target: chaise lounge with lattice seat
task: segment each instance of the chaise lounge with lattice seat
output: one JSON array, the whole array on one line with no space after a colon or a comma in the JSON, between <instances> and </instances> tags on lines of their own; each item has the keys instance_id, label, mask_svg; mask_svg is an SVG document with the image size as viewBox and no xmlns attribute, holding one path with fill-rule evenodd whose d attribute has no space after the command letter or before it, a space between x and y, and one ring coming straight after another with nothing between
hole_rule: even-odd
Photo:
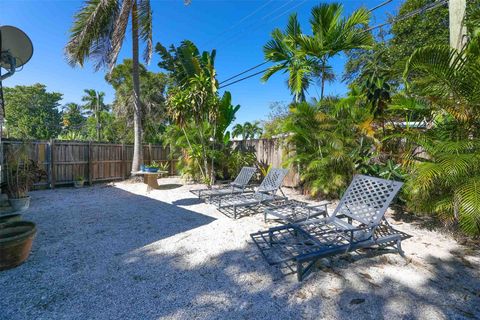
<instances>
[{"instance_id":1,"label":"chaise lounge with lattice seat","mask_svg":"<svg viewBox=\"0 0 480 320\"><path fill-rule=\"evenodd\" d=\"M217 207L222 213L235 219L237 219L240 208L245 212L268 202L280 199L286 199L281 190L282 183L285 177L288 173L288 169L271 168L257 189L253 193L241 194L237 194L220 197L216 197L214 200ZM282 194L282 196L276 195L279 190Z\"/></svg>"},{"instance_id":2,"label":"chaise lounge with lattice seat","mask_svg":"<svg viewBox=\"0 0 480 320\"><path fill-rule=\"evenodd\" d=\"M198 189L193 189L189 191L196 196L201 199L209 201L214 197L244 193L245 191L249 190L253 192L253 185L249 185L252 178L256 171L256 167L242 167L242 168L234 181L230 183L225 185L221 185L210 188Z\"/></svg>"},{"instance_id":3,"label":"chaise lounge with lattice seat","mask_svg":"<svg viewBox=\"0 0 480 320\"><path fill-rule=\"evenodd\" d=\"M402 186L401 182L393 181L361 175L356 175L332 214L324 218L312 219L297 223L291 223L250 234L253 240L269 264L286 267L297 274L298 281L302 281L307 274L311 272L317 261L322 258L354 251L363 248L392 246L403 256L401 240L410 237L404 233L394 229L387 221L384 215L390 204Z\"/></svg>"}]
</instances>

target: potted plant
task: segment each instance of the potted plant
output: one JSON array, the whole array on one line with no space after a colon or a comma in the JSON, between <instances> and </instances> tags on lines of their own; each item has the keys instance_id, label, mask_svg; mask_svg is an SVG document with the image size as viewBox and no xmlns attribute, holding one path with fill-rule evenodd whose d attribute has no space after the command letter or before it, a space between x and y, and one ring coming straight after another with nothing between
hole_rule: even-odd
<instances>
[{"instance_id":1,"label":"potted plant","mask_svg":"<svg viewBox=\"0 0 480 320\"><path fill-rule=\"evenodd\" d=\"M30 200L30 196L28 196L28 192L33 185L35 181L39 180L43 172L39 169L34 161L28 158L27 145L25 144L10 146L5 153L5 168L6 188L6 192L9 198L9 203L14 211L23 211L29 208Z\"/></svg>"},{"instance_id":2,"label":"potted plant","mask_svg":"<svg viewBox=\"0 0 480 320\"><path fill-rule=\"evenodd\" d=\"M163 176L164 175L168 175L169 171L169 163L167 162L160 162L162 163L158 163L159 171L162 171Z\"/></svg>"},{"instance_id":3,"label":"potted plant","mask_svg":"<svg viewBox=\"0 0 480 320\"><path fill-rule=\"evenodd\" d=\"M22 220L22 218L21 214L15 213L9 213L11 214L1 215L0 216L0 228L5 224Z\"/></svg>"},{"instance_id":4,"label":"potted plant","mask_svg":"<svg viewBox=\"0 0 480 320\"><path fill-rule=\"evenodd\" d=\"M149 165L145 165L145 170L146 172L150 172L154 173L159 171L159 163L158 165L155 161L151 161L153 162Z\"/></svg>"},{"instance_id":5,"label":"potted plant","mask_svg":"<svg viewBox=\"0 0 480 320\"><path fill-rule=\"evenodd\" d=\"M0 270L6 270L17 266L26 260L30 253L33 240L36 233L36 228L35 223L27 221L15 221L0 225Z\"/></svg>"},{"instance_id":6,"label":"potted plant","mask_svg":"<svg viewBox=\"0 0 480 320\"><path fill-rule=\"evenodd\" d=\"M85 180L83 176L79 176L75 178L74 183L74 187L77 188L82 188L84 186Z\"/></svg>"}]
</instances>

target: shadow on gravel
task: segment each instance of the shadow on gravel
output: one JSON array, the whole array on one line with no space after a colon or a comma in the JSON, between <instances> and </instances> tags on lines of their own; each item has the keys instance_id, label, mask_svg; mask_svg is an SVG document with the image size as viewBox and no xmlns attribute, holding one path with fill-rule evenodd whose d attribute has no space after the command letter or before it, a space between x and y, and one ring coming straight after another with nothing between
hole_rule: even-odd
<instances>
[{"instance_id":1,"label":"shadow on gravel","mask_svg":"<svg viewBox=\"0 0 480 320\"><path fill-rule=\"evenodd\" d=\"M169 190L179 188L183 186L184 185L178 184L159 184L159 188L158 186L157 190Z\"/></svg>"},{"instance_id":2,"label":"shadow on gravel","mask_svg":"<svg viewBox=\"0 0 480 320\"><path fill-rule=\"evenodd\" d=\"M204 201L198 198L184 198L172 202L173 205L184 206L188 206L200 204L205 202Z\"/></svg>"},{"instance_id":3,"label":"shadow on gravel","mask_svg":"<svg viewBox=\"0 0 480 320\"><path fill-rule=\"evenodd\" d=\"M0 319L158 319L167 318L190 319L352 319L478 319L480 315L480 281L477 268L468 266L461 260L468 252L455 252L452 260L442 260L433 256L424 261L413 256L406 262L395 254L385 254L381 256L364 255L360 258L345 256L333 260L312 274L302 283L296 282L295 276L284 276L274 267L268 266L253 243L246 242L241 249L226 252L202 261L197 254L210 250L198 241L186 247L178 245L175 252L167 253L147 245L179 233L186 232L182 241L187 241L192 229L208 224L215 219L196 212L113 188L100 190L92 188L92 192L49 191L49 203L36 204L37 195L32 199L37 210L28 215L40 225L34 253L27 263L16 269L0 273ZM410 286L410 280L418 268L424 268L429 275L421 287ZM391 274L382 271L389 265L401 265L402 274ZM55 203L66 196L72 197L67 206Z\"/></svg>"}]
</instances>

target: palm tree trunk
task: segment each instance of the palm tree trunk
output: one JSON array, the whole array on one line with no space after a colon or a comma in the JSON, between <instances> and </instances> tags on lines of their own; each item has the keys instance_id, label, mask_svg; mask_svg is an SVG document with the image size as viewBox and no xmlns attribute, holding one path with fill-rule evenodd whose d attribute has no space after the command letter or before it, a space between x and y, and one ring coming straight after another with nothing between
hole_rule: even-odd
<instances>
[{"instance_id":1,"label":"palm tree trunk","mask_svg":"<svg viewBox=\"0 0 480 320\"><path fill-rule=\"evenodd\" d=\"M101 141L100 132L100 127L99 110L99 95L98 91L95 92L96 96L96 110L95 114L96 120L96 127L97 137L97 141Z\"/></svg>"},{"instance_id":2,"label":"palm tree trunk","mask_svg":"<svg viewBox=\"0 0 480 320\"><path fill-rule=\"evenodd\" d=\"M142 109L140 97L139 62L139 44L138 25L137 2L138 1L134 0L131 14L132 20L132 44L133 62L132 75L133 83L134 105L134 147L132 165L132 171L139 171L141 163L143 162L142 137Z\"/></svg>"},{"instance_id":3,"label":"palm tree trunk","mask_svg":"<svg viewBox=\"0 0 480 320\"><path fill-rule=\"evenodd\" d=\"M320 101L323 101L324 96L325 80L325 71L326 63L325 59L322 59L322 69L321 86L321 92Z\"/></svg>"}]
</instances>

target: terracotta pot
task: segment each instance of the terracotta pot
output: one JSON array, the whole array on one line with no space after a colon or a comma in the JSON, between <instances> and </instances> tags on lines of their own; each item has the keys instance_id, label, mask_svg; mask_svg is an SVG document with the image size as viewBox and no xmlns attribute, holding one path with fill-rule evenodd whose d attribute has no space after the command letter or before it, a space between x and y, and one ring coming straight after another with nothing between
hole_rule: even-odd
<instances>
[{"instance_id":1,"label":"terracotta pot","mask_svg":"<svg viewBox=\"0 0 480 320\"><path fill-rule=\"evenodd\" d=\"M9 198L9 201L13 211L17 211L21 212L26 210L29 208L30 202L30 196L26 196L28 197L20 198Z\"/></svg>"},{"instance_id":2,"label":"terracotta pot","mask_svg":"<svg viewBox=\"0 0 480 320\"><path fill-rule=\"evenodd\" d=\"M28 257L30 253L33 239L36 233L36 227L33 222L25 221L18 221L5 224L0 229L0 270L6 270L17 266L24 262Z\"/></svg>"},{"instance_id":3,"label":"terracotta pot","mask_svg":"<svg viewBox=\"0 0 480 320\"><path fill-rule=\"evenodd\" d=\"M0 218L0 228L4 225L8 223L19 221L23 220L22 219L21 214L9 214L5 215L1 215Z\"/></svg>"}]
</instances>

